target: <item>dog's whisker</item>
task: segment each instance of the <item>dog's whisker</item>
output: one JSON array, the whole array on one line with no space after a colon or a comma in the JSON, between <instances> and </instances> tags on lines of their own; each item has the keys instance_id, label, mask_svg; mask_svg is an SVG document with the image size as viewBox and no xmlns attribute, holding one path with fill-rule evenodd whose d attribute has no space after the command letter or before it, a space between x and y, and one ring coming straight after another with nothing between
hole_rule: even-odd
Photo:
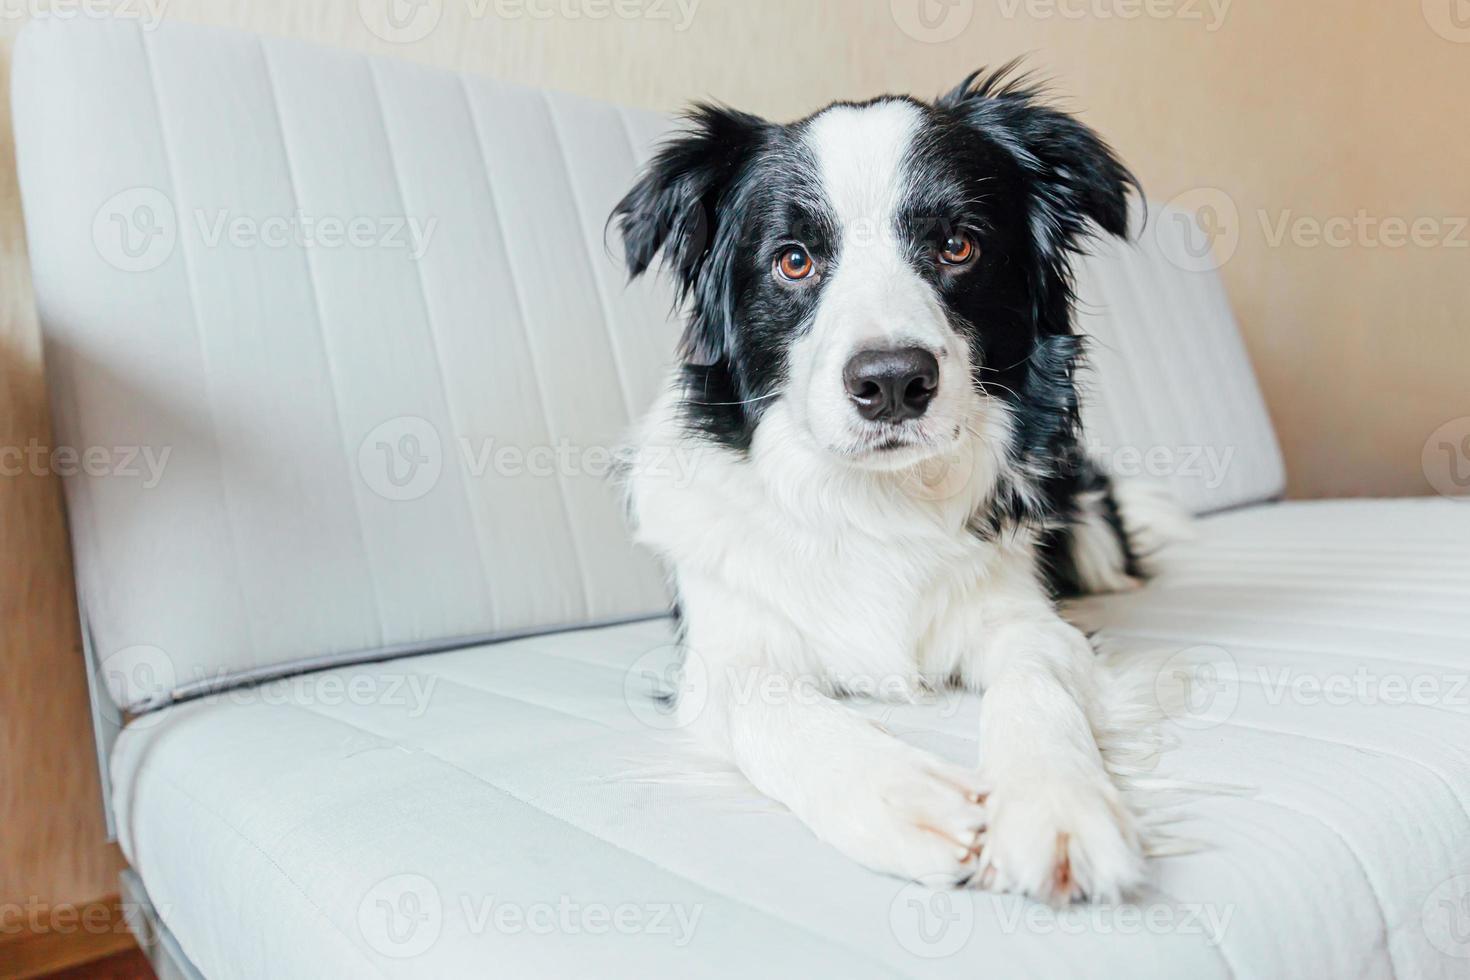
<instances>
[{"instance_id":1,"label":"dog's whisker","mask_svg":"<svg viewBox=\"0 0 1470 980\"><path fill-rule=\"evenodd\" d=\"M714 402L710 401L688 400L688 404L710 407L720 407L746 405L778 397L780 396L781 392L775 392L764 395L756 396L748 399L733 401Z\"/></svg>"},{"instance_id":2,"label":"dog's whisker","mask_svg":"<svg viewBox=\"0 0 1470 980\"><path fill-rule=\"evenodd\" d=\"M977 382L977 388L981 394L987 397L995 397L987 390L987 386L993 386L999 388L1008 393L1019 401L1021 396L1013 389L999 382L987 381Z\"/></svg>"}]
</instances>

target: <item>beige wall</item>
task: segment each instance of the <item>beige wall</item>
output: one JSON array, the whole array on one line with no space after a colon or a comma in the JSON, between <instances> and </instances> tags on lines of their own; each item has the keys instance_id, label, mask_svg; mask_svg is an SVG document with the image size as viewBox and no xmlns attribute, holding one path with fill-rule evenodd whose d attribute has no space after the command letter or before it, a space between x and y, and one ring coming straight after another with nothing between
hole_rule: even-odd
<instances>
[{"instance_id":1,"label":"beige wall","mask_svg":"<svg viewBox=\"0 0 1470 980\"><path fill-rule=\"evenodd\" d=\"M1199 187L1218 188L1238 214L1238 244L1222 268L1286 451L1293 496L1428 493L1420 450L1436 427L1470 415L1470 232L1445 219L1470 215L1470 132L1463 100L1470 89L1470 29L1457 41L1448 13L1454 0L1339 0L866 0L578 0L438 0L439 26L414 43L388 43L365 28L357 0L126 0L130 10L164 7L165 16L315 40L663 109L708 96L778 117L796 116L827 100L897 90L935 94L974 67L1029 52L1073 108L1108 136L1159 200ZM112 889L113 856L100 847L96 798L55 480L0 478L0 677L0 901L85 899ZM47 433L7 122L0 123L0 442L13 446ZM1270 236L1283 217L1312 226L1361 212L1369 219L1344 248ZM1382 219L1433 221L1430 235L1459 245L1386 247ZM615 5L669 17L534 17L530 11L596 11ZM915 13L921 1L949 17L923 38ZM5 76L18 19L0 21ZM0 13L49 6L40 0L0 0Z\"/></svg>"}]
</instances>

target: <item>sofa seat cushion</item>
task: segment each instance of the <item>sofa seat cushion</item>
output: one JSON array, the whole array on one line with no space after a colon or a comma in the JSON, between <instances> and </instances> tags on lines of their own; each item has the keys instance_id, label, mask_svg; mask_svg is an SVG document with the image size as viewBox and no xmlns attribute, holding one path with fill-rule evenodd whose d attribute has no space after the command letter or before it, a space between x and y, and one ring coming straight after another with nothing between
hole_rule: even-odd
<instances>
[{"instance_id":1,"label":"sofa seat cushion","mask_svg":"<svg viewBox=\"0 0 1470 980\"><path fill-rule=\"evenodd\" d=\"M1154 862L1154 885L1135 907L1083 907L1059 913L1011 897L927 892L858 867L813 838L794 818L731 779L667 778L679 738L647 691L674 654L667 619L568 633L330 671L174 706L139 718L121 735L112 768L123 847L182 948L207 977L705 975L1250 977L1255 976L1463 977L1470 953L1462 916L1470 886L1470 691L1470 507L1446 500L1277 504L1205 518L1197 541L1170 550L1163 575L1138 594L1084 602L1075 611L1114 649L1176 652L1172 665L1206 663L1205 703L1178 717L1163 773L1250 789L1193 798L1177 807L1179 833L1204 841L1203 850ZM980 702L968 697L955 706L864 706L901 735L961 761L972 757Z\"/></svg>"}]
</instances>

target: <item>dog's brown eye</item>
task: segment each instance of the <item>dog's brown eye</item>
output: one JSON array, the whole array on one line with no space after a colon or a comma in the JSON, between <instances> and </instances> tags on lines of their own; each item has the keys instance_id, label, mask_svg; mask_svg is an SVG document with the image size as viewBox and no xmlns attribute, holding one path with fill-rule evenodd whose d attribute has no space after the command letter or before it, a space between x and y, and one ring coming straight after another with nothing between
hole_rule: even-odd
<instances>
[{"instance_id":1,"label":"dog's brown eye","mask_svg":"<svg viewBox=\"0 0 1470 980\"><path fill-rule=\"evenodd\" d=\"M779 256L776 265L777 271L783 278L793 281L798 281L810 277L815 269L815 264L808 252L800 246L788 246Z\"/></svg>"},{"instance_id":2,"label":"dog's brown eye","mask_svg":"<svg viewBox=\"0 0 1470 980\"><path fill-rule=\"evenodd\" d=\"M977 249L973 241L968 235L958 234L948 237L939 251L939 259L942 264L953 266L963 265L967 263L975 256Z\"/></svg>"}]
</instances>

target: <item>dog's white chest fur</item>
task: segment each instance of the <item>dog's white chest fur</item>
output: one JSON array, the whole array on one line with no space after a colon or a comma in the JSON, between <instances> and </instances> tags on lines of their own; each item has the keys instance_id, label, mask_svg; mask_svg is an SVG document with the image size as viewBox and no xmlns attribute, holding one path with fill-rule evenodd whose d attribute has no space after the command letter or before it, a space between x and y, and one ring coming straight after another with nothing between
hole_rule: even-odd
<instances>
[{"instance_id":1,"label":"dog's white chest fur","mask_svg":"<svg viewBox=\"0 0 1470 980\"><path fill-rule=\"evenodd\" d=\"M799 427L781 404L769 408L748 458L719 449L683 433L671 399L656 408L645 430L629 488L639 540L663 556L675 573L678 593L687 599L718 583L738 583L751 607L731 610L714 629L738 631L740 617L758 615L767 634L773 617L793 642L773 644L762 655L771 668L822 679L824 689L904 697L949 681L964 641L949 618L978 588L1003 589L1014 575L1030 575L1029 537L985 541L966 526L977 502L993 486L995 467L975 440L937 463L896 473L868 471L822 461L821 455L804 451ZM697 655L699 636L689 639Z\"/></svg>"},{"instance_id":2,"label":"dog's white chest fur","mask_svg":"<svg viewBox=\"0 0 1470 980\"><path fill-rule=\"evenodd\" d=\"M1010 422L995 411L937 467L885 471L857 468L812 451L810 436L783 400L768 407L746 455L722 449L686 430L673 393L650 414L627 477L637 536L668 562L683 610L685 656L696 664L698 697L680 697L680 722L707 744L729 755L758 788L789 806L822 837L873 866L917 878L933 873L1044 896L1115 895L1142 875L1138 838L1092 740L1092 653L1082 635L1057 619L1037 583L1031 539L1023 534L993 542L969 529L970 516L992 491L1003 462L984 447L1005 445L994 431ZM828 696L851 692L904 701L955 682L989 688L980 739L983 775L920 753L848 712Z\"/></svg>"}]
</instances>

